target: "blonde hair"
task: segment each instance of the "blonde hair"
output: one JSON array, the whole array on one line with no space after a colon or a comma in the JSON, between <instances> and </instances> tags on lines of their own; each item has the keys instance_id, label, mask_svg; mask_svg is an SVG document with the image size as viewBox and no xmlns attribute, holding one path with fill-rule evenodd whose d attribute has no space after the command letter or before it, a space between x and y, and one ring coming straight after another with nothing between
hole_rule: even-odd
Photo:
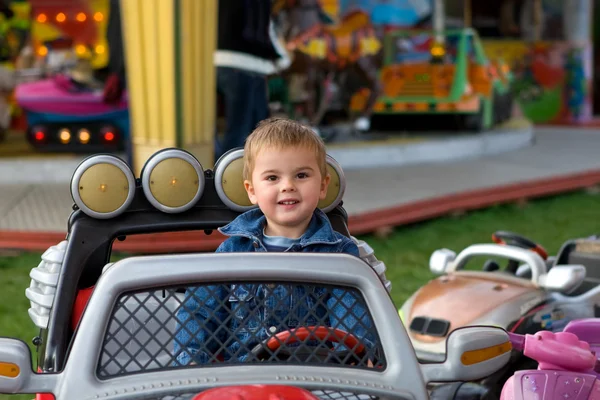
<instances>
[{"instance_id":1,"label":"blonde hair","mask_svg":"<svg viewBox=\"0 0 600 400\"><path fill-rule=\"evenodd\" d=\"M314 151L322 178L327 175L326 154L326 150L325 145L321 138L310 128L296 121L283 118L270 118L260 122L255 129L246 140L244 148L244 157L243 180L251 180L254 165L257 155L266 148L282 149L291 147L298 148L303 148Z\"/></svg>"}]
</instances>

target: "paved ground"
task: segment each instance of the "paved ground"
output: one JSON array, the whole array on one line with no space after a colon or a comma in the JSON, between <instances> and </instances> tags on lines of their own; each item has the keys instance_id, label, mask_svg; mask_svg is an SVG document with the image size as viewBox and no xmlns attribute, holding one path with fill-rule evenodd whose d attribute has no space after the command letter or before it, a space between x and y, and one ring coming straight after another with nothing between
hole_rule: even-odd
<instances>
[{"instance_id":1,"label":"paved ground","mask_svg":"<svg viewBox=\"0 0 600 400\"><path fill-rule=\"evenodd\" d=\"M506 153L475 159L445 163L426 164L387 168L376 168L346 171L348 185L344 203L348 212L353 215L463 191L592 170L600 170L600 129L579 129L563 127L559 128L536 128L536 143L532 146ZM67 219L71 211L72 202L67 181L54 182L52 178L52 163L46 159L35 159L11 163L0 161L0 230L60 232L65 232ZM75 157L60 160L62 168L72 167L71 172L80 160ZM23 176L37 173L34 183L18 184ZM27 181L32 182L29 175Z\"/></svg>"}]
</instances>

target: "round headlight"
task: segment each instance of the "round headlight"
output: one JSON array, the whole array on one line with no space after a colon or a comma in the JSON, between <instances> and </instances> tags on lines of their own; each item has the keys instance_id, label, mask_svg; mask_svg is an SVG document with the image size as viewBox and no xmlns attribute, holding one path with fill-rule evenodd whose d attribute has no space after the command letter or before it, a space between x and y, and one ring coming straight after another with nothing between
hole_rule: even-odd
<instances>
[{"instance_id":1,"label":"round headlight","mask_svg":"<svg viewBox=\"0 0 600 400\"><path fill-rule=\"evenodd\" d=\"M71 194L76 205L87 215L94 218L105 219L116 217L125 211L133 200L135 192L135 179L132 171L128 165L118 157L110 155L98 155L87 158L76 168L71 181Z\"/></svg>"},{"instance_id":2,"label":"round headlight","mask_svg":"<svg viewBox=\"0 0 600 400\"><path fill-rule=\"evenodd\" d=\"M180 149L166 149L156 153L148 160L142 170L141 179L144 194L150 203L159 210L168 213L178 213L186 211L195 205L202 195L205 183L204 172L200 163L192 154Z\"/></svg>"},{"instance_id":3,"label":"round headlight","mask_svg":"<svg viewBox=\"0 0 600 400\"><path fill-rule=\"evenodd\" d=\"M346 186L346 183L344 173L339 163L334 158L327 154L327 169L330 175L330 181L327 194L325 199L319 201L318 206L322 211L326 213L334 209L342 201Z\"/></svg>"},{"instance_id":4,"label":"round headlight","mask_svg":"<svg viewBox=\"0 0 600 400\"><path fill-rule=\"evenodd\" d=\"M243 161L244 149L236 149L228 152L219 158L215 166L215 176L214 181L216 192L223 203L232 210L240 212L244 212L257 207L251 203L244 187L243 178L243 169L244 165Z\"/></svg>"}]
</instances>

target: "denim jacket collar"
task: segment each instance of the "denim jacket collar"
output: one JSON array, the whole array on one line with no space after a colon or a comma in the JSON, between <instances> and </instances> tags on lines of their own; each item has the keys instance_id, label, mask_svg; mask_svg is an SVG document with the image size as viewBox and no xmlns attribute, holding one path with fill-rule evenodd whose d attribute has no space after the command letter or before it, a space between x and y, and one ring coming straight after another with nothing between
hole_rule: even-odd
<instances>
[{"instance_id":1,"label":"denim jacket collar","mask_svg":"<svg viewBox=\"0 0 600 400\"><path fill-rule=\"evenodd\" d=\"M246 237L252 240L256 240L263 244L263 229L266 223L266 218L260 209L256 208L248 211L240 215L230 223L223 227L217 230L227 236L241 236ZM330 224L328 217L320 209L316 209L306 231L301 237L299 245L303 247L315 244L330 244L332 245L340 243L343 239L338 238Z\"/></svg>"}]
</instances>

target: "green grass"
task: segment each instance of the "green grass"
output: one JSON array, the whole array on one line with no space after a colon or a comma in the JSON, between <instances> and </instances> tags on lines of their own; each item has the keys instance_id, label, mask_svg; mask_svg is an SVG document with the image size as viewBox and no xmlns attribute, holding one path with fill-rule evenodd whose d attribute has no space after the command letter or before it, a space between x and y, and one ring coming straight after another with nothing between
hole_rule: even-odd
<instances>
[{"instance_id":1,"label":"green grass","mask_svg":"<svg viewBox=\"0 0 600 400\"><path fill-rule=\"evenodd\" d=\"M517 232L542 244L551 254L555 254L563 242L571 238L587 236L600 232L600 196L581 192L538 200L524 205L504 205L469 213L460 217L447 217L422 223L397 228L389 237L382 239L371 236L362 236L375 250L376 256L387 264L387 276L393 283L392 296L398 308L411 293L433 277L428 268L429 255L436 249L446 247L458 252L470 244L490 242L490 235L497 230L508 230ZM29 286L29 270L39 263L39 254L22 254L17 256L0 256L0 269L2 288L0 295L0 336L18 337L30 344L37 332L27 314L29 304L24 295L25 288ZM30 399L31 396L10 396L11 399ZM0 398L7 399L8 395Z\"/></svg>"}]
</instances>

